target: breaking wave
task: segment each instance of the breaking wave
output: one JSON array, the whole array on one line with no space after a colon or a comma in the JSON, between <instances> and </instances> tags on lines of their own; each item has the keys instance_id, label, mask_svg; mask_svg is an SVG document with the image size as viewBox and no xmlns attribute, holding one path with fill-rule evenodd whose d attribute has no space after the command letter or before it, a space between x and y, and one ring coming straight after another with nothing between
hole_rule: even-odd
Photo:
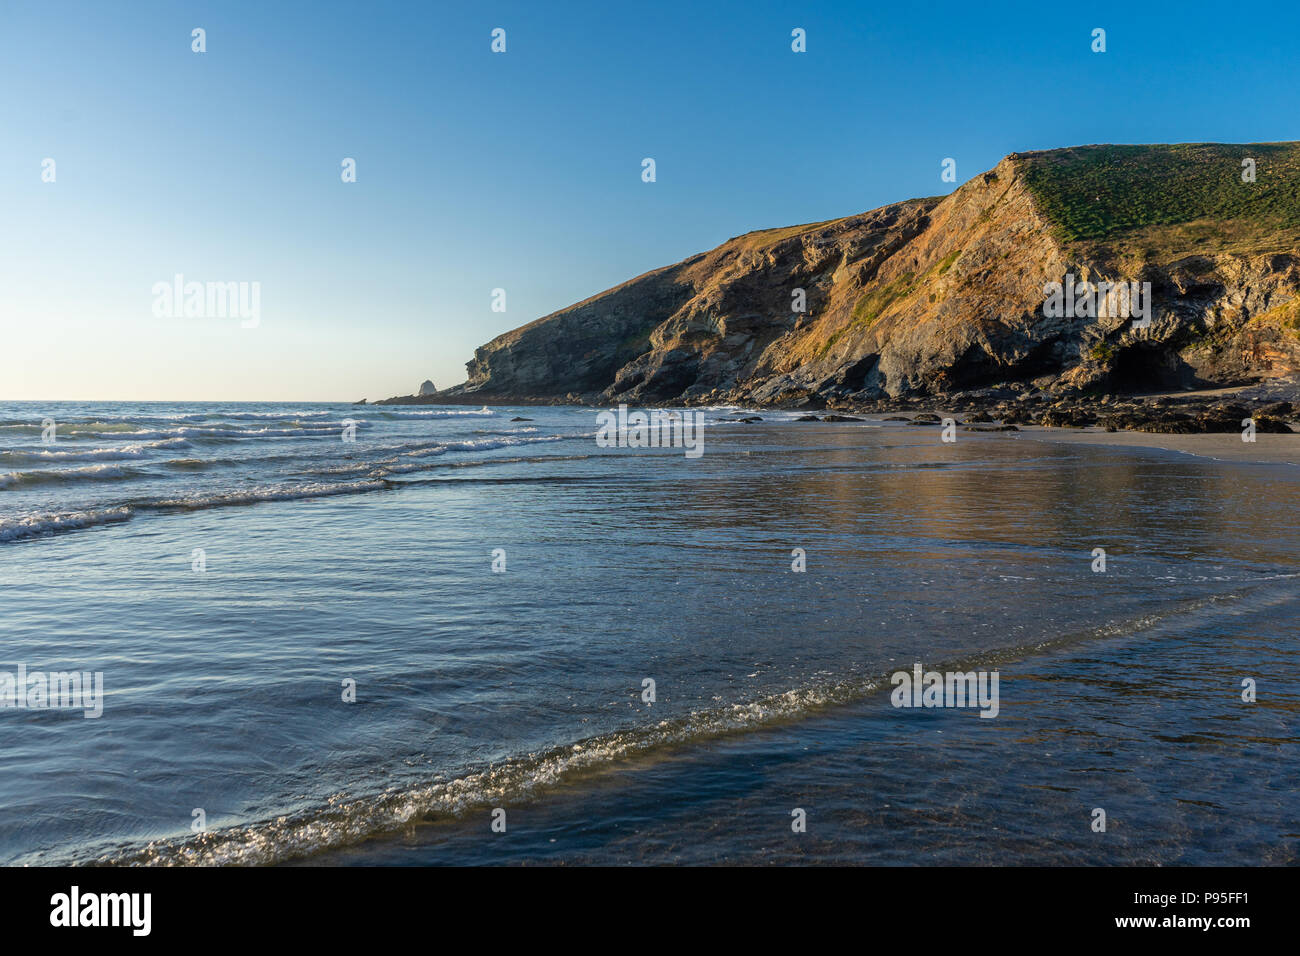
<instances>
[{"instance_id":1,"label":"breaking wave","mask_svg":"<svg viewBox=\"0 0 1300 956\"><path fill-rule=\"evenodd\" d=\"M464 771L448 779L424 780L368 794L337 793L313 807L253 823L209 831L197 836L89 849L75 862L96 865L269 865L403 831L414 824L541 797L549 790L610 769L645 755L807 718L827 708L859 702L889 688L888 672L838 679L706 709L647 725L617 730ZM1148 613L1055 638L990 651L957 660L926 662L931 669L964 671L996 668L1041 653L1098 640L1132 636L1210 606L1235 602L1250 591L1177 601L1160 613Z\"/></svg>"}]
</instances>

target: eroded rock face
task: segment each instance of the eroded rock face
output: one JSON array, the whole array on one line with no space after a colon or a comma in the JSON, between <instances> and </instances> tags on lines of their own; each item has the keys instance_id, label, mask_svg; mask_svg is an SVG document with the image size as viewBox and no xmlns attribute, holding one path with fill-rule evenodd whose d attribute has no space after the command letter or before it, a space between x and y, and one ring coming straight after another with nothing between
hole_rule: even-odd
<instances>
[{"instance_id":1,"label":"eroded rock face","mask_svg":"<svg viewBox=\"0 0 1300 956\"><path fill-rule=\"evenodd\" d=\"M832 222L751 233L672 266L660 269L500 336L477 350L460 395L639 403L724 401L816 408L839 403L943 394L1001 385L1025 387L1034 380L1077 391L1119 391L1234 384L1300 372L1300 257L1293 234L1266 234L1249 249L1219 252L1202 237L1157 242L1147 234L1132 242L1066 242L1025 175L1026 164L1053 153L1014 154L946 197L911 200ZM1151 326L1137 329L1130 317L1049 317L1044 314L1044 285L1070 274L1081 280L1151 282Z\"/></svg>"},{"instance_id":2,"label":"eroded rock face","mask_svg":"<svg viewBox=\"0 0 1300 956\"><path fill-rule=\"evenodd\" d=\"M420 397L427 397L436 394L437 390L435 384L430 380L425 380L420 386L417 395Z\"/></svg>"}]
</instances>

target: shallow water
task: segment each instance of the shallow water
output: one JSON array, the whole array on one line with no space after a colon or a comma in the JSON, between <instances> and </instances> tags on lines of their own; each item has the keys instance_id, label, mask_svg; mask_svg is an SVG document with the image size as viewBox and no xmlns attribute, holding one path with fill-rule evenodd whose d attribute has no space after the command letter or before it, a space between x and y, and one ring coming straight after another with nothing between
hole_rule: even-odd
<instances>
[{"instance_id":1,"label":"shallow water","mask_svg":"<svg viewBox=\"0 0 1300 956\"><path fill-rule=\"evenodd\" d=\"M5 634L0 669L103 671L106 702L98 720L74 711L0 709L0 755L24 772L0 778L0 862L783 862L1287 862L1295 860L1297 797L1296 467L1215 462L1158 452L1039 442L1027 434L941 433L897 423L792 423L780 412L748 425L720 422L735 411L711 410L700 459L676 450L598 449L592 410L248 405L60 405L0 404L0 606ZM927 668L1000 669L1002 706L995 720L968 710L894 709L887 675L921 660ZM1259 701L1240 702L1243 677L1257 679ZM807 833L790 832L793 807L808 810ZM53 446L40 444L44 417L60 423ZM507 833L488 828L495 807L507 809ZM1089 828L1095 807L1108 811L1107 833ZM806 550L807 572L791 572L792 548ZM1107 549L1106 573L1092 571L1094 547ZM356 680L356 703L343 702L342 681ZM207 833L190 831L196 808L206 816ZM505 550L506 571L493 573L493 549ZM357 422L354 443L340 440L347 418Z\"/></svg>"}]
</instances>

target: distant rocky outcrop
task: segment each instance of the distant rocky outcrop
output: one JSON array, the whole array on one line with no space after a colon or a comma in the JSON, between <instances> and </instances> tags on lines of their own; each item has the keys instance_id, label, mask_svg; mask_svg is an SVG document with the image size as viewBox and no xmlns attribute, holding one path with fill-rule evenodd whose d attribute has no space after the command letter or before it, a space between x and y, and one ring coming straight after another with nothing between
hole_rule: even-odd
<instances>
[{"instance_id":1,"label":"distant rocky outcrop","mask_svg":"<svg viewBox=\"0 0 1300 956\"><path fill-rule=\"evenodd\" d=\"M1300 143L1241 145L1097 146L1014 154L944 197L909 200L830 222L749 233L674 265L661 268L497 337L475 351L466 384L441 392L442 401L701 403L843 407L994 388L1099 394L1246 384L1300 372ZM1050 317L1044 314L1045 285L1069 275L1081 281L1150 281L1153 308L1146 328L1127 317ZM1244 159L1254 160L1255 181L1243 181Z\"/></svg>"},{"instance_id":2,"label":"distant rocky outcrop","mask_svg":"<svg viewBox=\"0 0 1300 956\"><path fill-rule=\"evenodd\" d=\"M425 380L420 386L417 393L417 397L428 397L436 394L437 388L431 380Z\"/></svg>"}]
</instances>

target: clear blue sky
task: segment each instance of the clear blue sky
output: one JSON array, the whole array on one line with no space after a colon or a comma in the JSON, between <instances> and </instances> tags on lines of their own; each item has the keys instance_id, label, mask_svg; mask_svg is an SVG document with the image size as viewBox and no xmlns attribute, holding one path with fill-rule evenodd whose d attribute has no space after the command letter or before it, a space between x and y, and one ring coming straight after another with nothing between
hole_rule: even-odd
<instances>
[{"instance_id":1,"label":"clear blue sky","mask_svg":"<svg viewBox=\"0 0 1300 956\"><path fill-rule=\"evenodd\" d=\"M1276 141L1300 139L1300 4L672 3L211 2L0 2L0 14L0 399L148 399L351 400L411 392L426 377L443 387L461 381L473 349L498 333L748 230L835 218L904 198L945 193L939 163L953 156L961 183L1011 151L1100 142ZM261 282L261 324L247 330L231 319L154 317L152 287L179 272L189 280ZM1092 28L1107 29L1107 53L1090 52ZM340 182L342 158L357 159L357 183ZM492 28L507 30L507 53L489 51ZM641 182L642 157L657 160L657 183ZM790 51L792 28L807 30L807 53ZM207 53L191 52L192 28L207 30ZM491 289L507 289L507 312L491 311ZM42 159L56 160L56 183L41 183Z\"/></svg>"}]
</instances>

